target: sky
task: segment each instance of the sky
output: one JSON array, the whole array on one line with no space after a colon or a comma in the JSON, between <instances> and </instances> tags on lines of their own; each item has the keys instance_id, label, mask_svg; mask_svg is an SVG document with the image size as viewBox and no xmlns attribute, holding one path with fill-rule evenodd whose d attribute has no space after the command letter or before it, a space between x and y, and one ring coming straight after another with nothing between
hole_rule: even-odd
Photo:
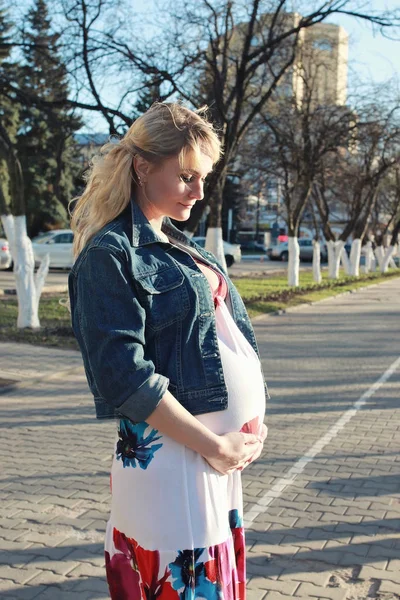
<instances>
[{"instance_id":1,"label":"sky","mask_svg":"<svg viewBox=\"0 0 400 600\"><path fill-rule=\"evenodd\" d=\"M394 77L400 78L400 31L397 40L387 39L378 32L373 33L370 25L350 17L335 15L330 22L343 26L349 35L349 88L352 84L352 78L356 80L354 73L358 74L364 80L371 80L376 83L384 82ZM367 10L400 9L400 0L373 0L364 4Z\"/></svg>"}]
</instances>

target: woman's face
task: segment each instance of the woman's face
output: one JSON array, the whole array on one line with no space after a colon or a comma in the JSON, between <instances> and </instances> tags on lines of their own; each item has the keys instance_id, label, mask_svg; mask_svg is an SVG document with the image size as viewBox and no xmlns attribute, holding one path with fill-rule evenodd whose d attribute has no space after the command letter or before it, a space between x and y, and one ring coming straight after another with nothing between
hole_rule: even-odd
<instances>
[{"instance_id":1,"label":"woman's face","mask_svg":"<svg viewBox=\"0 0 400 600\"><path fill-rule=\"evenodd\" d=\"M158 167L143 163L135 164L136 172L142 180L142 186L138 188L138 194L137 201L148 219L161 219L166 216L179 221L185 221L189 218L191 210L195 203L204 198L204 183L213 166L212 159L203 152L195 169L181 169L178 157L167 159Z\"/></svg>"}]
</instances>

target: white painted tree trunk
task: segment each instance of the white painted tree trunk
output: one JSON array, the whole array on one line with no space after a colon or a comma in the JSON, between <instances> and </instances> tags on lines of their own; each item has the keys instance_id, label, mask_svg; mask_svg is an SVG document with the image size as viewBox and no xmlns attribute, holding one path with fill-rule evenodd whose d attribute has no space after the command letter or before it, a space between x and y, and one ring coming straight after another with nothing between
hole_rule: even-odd
<instances>
[{"instance_id":1,"label":"white painted tree trunk","mask_svg":"<svg viewBox=\"0 0 400 600\"><path fill-rule=\"evenodd\" d=\"M227 272L227 267L225 259L223 244L222 231L222 227L208 227L206 235L206 239L205 246L206 250L213 253L219 262Z\"/></svg>"},{"instance_id":2,"label":"white painted tree trunk","mask_svg":"<svg viewBox=\"0 0 400 600\"><path fill-rule=\"evenodd\" d=\"M344 247L344 243L342 240L334 241L332 240L327 242L328 254L328 275L330 279L339 279L339 271L340 267L341 257L345 252Z\"/></svg>"},{"instance_id":3,"label":"white painted tree trunk","mask_svg":"<svg viewBox=\"0 0 400 600\"><path fill-rule=\"evenodd\" d=\"M314 240L313 243L313 280L317 283L321 283L322 279L321 272L321 266L320 262L321 258L320 249L320 245L319 241Z\"/></svg>"},{"instance_id":4,"label":"white painted tree trunk","mask_svg":"<svg viewBox=\"0 0 400 600\"><path fill-rule=\"evenodd\" d=\"M364 273L367 274L371 271L372 265L372 261L374 258L372 247L372 242L368 241L365 246L365 256Z\"/></svg>"},{"instance_id":5,"label":"white painted tree trunk","mask_svg":"<svg viewBox=\"0 0 400 600\"><path fill-rule=\"evenodd\" d=\"M380 271L383 272L382 270L384 259L384 251L383 246L377 246L375 249L375 257L377 261Z\"/></svg>"},{"instance_id":6,"label":"white painted tree trunk","mask_svg":"<svg viewBox=\"0 0 400 600\"><path fill-rule=\"evenodd\" d=\"M396 268L396 264L394 263L393 256L394 255L396 250L395 246L389 246L386 250L383 257L381 268L381 272L383 273L387 272L389 266Z\"/></svg>"},{"instance_id":7,"label":"white painted tree trunk","mask_svg":"<svg viewBox=\"0 0 400 600\"><path fill-rule=\"evenodd\" d=\"M43 260L38 273L34 277L34 256L31 241L27 235L25 215L20 216L6 215L2 215L1 219L6 236L8 240L14 264L14 272L18 303L18 311L17 328L40 328L38 313L39 301L41 292L48 272L49 260L48 256Z\"/></svg>"},{"instance_id":8,"label":"white painted tree trunk","mask_svg":"<svg viewBox=\"0 0 400 600\"><path fill-rule=\"evenodd\" d=\"M350 275L350 264L349 257L346 251L343 246L340 258L341 263L344 269L346 275Z\"/></svg>"},{"instance_id":9,"label":"white painted tree trunk","mask_svg":"<svg viewBox=\"0 0 400 600\"><path fill-rule=\"evenodd\" d=\"M350 256L349 275L359 277L359 271L361 252L361 247L362 243L361 239L357 238L352 241Z\"/></svg>"},{"instance_id":10,"label":"white painted tree trunk","mask_svg":"<svg viewBox=\"0 0 400 600\"><path fill-rule=\"evenodd\" d=\"M299 286L299 278L300 256L300 250L297 237L288 237L288 250L289 254L288 263L288 286Z\"/></svg>"}]
</instances>

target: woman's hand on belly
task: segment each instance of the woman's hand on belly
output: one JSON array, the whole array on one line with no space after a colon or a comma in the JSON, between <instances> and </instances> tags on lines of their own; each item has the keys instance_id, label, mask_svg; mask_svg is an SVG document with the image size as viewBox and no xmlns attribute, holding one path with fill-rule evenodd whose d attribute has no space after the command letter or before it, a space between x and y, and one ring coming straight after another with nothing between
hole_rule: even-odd
<instances>
[{"instance_id":1,"label":"woman's hand on belly","mask_svg":"<svg viewBox=\"0 0 400 600\"><path fill-rule=\"evenodd\" d=\"M219 436L218 451L210 455L202 454L205 459L214 469L223 474L229 474L244 467L258 451L260 446L262 450L262 443L259 436L251 433L235 432L230 432Z\"/></svg>"},{"instance_id":2,"label":"woman's hand on belly","mask_svg":"<svg viewBox=\"0 0 400 600\"><path fill-rule=\"evenodd\" d=\"M248 460L244 466L239 469L243 470L244 467L258 459L262 452L265 439L266 439L268 432L268 428L263 422L261 428L262 426L261 432L258 437L260 442L252 457Z\"/></svg>"}]
</instances>

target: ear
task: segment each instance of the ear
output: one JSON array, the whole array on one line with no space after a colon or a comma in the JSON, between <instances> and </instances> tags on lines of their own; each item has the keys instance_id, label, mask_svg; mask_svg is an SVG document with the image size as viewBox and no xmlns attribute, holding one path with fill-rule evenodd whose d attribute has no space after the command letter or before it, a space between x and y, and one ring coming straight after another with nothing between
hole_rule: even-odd
<instances>
[{"instance_id":1,"label":"ear","mask_svg":"<svg viewBox=\"0 0 400 600\"><path fill-rule=\"evenodd\" d=\"M151 166L149 162L139 155L136 155L133 160L133 164L135 172L140 179L145 183L147 179L150 169Z\"/></svg>"}]
</instances>

